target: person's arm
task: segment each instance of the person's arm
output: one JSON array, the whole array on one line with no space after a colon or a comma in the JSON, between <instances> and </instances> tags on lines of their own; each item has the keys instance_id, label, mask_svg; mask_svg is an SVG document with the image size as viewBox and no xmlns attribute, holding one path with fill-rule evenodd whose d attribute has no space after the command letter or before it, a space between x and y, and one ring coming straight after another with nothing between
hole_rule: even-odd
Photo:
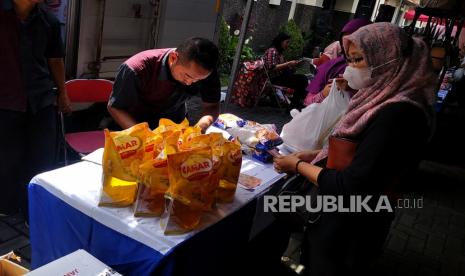
<instances>
[{"instance_id":1,"label":"person's arm","mask_svg":"<svg viewBox=\"0 0 465 276\"><path fill-rule=\"evenodd\" d=\"M213 103L203 102L202 105L202 116L198 122L197 125L201 128L203 132L214 122L219 115L220 110L220 106L219 103Z\"/></svg>"},{"instance_id":2,"label":"person's arm","mask_svg":"<svg viewBox=\"0 0 465 276\"><path fill-rule=\"evenodd\" d=\"M47 45L45 51L45 55L49 68L51 76L54 81L58 91L57 102L58 107L60 112L67 113L71 113L71 107L67 92L65 88L65 75L64 62L63 60L65 55L64 50L63 42L61 36L61 25L59 21L54 17L46 13L46 19L49 24L50 28Z\"/></svg>"},{"instance_id":3,"label":"person's arm","mask_svg":"<svg viewBox=\"0 0 465 276\"><path fill-rule=\"evenodd\" d=\"M299 63L299 61L295 60L294 60L283 63L279 64L278 64L274 67L276 70L280 70L287 69L287 68L292 69L296 67Z\"/></svg>"},{"instance_id":4,"label":"person's arm","mask_svg":"<svg viewBox=\"0 0 465 276\"><path fill-rule=\"evenodd\" d=\"M220 109L221 89L221 85L217 70L214 70L206 79L201 81L199 85L200 93L202 101L202 118L198 121L197 125L201 127L203 132L216 120L219 115Z\"/></svg>"},{"instance_id":5,"label":"person's arm","mask_svg":"<svg viewBox=\"0 0 465 276\"><path fill-rule=\"evenodd\" d=\"M281 55L273 48L269 48L265 53L263 57L264 62L267 69L270 70L274 70L278 71L294 67L292 66L297 66L298 62L294 60L292 61L285 62L280 64L278 63L280 59L279 56Z\"/></svg>"},{"instance_id":6,"label":"person's arm","mask_svg":"<svg viewBox=\"0 0 465 276\"><path fill-rule=\"evenodd\" d=\"M330 73L330 71L333 65L332 62L323 65L319 68L317 73L313 79L310 83L309 87L307 88L308 92L303 104L307 106L313 103L318 103L324 100L325 96L323 92L327 89L328 94L330 90L328 84L329 81L332 76Z\"/></svg>"},{"instance_id":7,"label":"person's arm","mask_svg":"<svg viewBox=\"0 0 465 276\"><path fill-rule=\"evenodd\" d=\"M49 58L47 59L51 74L56 86L58 91L57 102L58 107L60 112L67 113L71 113L71 107L70 103L65 86L65 74L63 58Z\"/></svg>"},{"instance_id":8,"label":"person's arm","mask_svg":"<svg viewBox=\"0 0 465 276\"><path fill-rule=\"evenodd\" d=\"M328 96L332 86L332 83L328 83L321 91L315 94L311 93L308 93L307 97L305 98L304 105L307 106L314 103L320 103Z\"/></svg>"},{"instance_id":9,"label":"person's arm","mask_svg":"<svg viewBox=\"0 0 465 276\"><path fill-rule=\"evenodd\" d=\"M110 114L116 123L123 129L125 129L137 124L136 119L127 111L137 105L140 88L140 81L133 70L126 64L121 64L113 85L113 89L107 107Z\"/></svg>"},{"instance_id":10,"label":"person's arm","mask_svg":"<svg viewBox=\"0 0 465 276\"><path fill-rule=\"evenodd\" d=\"M306 178L312 183L317 186L318 186L318 178L323 168L305 162L301 162L297 167L297 169L296 173L300 174Z\"/></svg>"},{"instance_id":11,"label":"person's arm","mask_svg":"<svg viewBox=\"0 0 465 276\"><path fill-rule=\"evenodd\" d=\"M107 107L109 113L115 121L122 129L126 129L133 126L133 125L137 124L136 120L127 111L113 107L109 104Z\"/></svg>"},{"instance_id":12,"label":"person's arm","mask_svg":"<svg viewBox=\"0 0 465 276\"><path fill-rule=\"evenodd\" d=\"M304 151L295 153L285 156L278 156L274 158L274 165L275 169L279 172L290 173L299 173L308 179L317 186L317 180L322 168L317 166L311 165L310 163L318 154L321 150L312 150L310 151Z\"/></svg>"}]
</instances>

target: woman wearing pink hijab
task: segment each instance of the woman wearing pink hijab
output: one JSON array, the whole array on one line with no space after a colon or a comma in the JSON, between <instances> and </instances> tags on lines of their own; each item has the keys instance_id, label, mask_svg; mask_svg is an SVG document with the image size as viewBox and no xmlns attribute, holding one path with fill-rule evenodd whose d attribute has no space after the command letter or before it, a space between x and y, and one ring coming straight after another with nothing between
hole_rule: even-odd
<instances>
[{"instance_id":1,"label":"woman wearing pink hijab","mask_svg":"<svg viewBox=\"0 0 465 276\"><path fill-rule=\"evenodd\" d=\"M349 196L373 196L367 203L374 210L380 198L388 198L395 208L392 197L386 197L386 191L395 192L397 187L393 183L402 184L419 163L422 150L431 134L434 118L433 103L437 76L433 73L428 47L422 40L409 37L401 28L389 23L376 23L361 28L343 39L348 66L343 74L350 87L359 90L351 99L348 109L333 131L333 136L350 140L356 142L357 146L352 160L348 166L339 170L325 168L328 150L301 152L286 156L275 158L274 164L276 171L290 173L299 173L312 183L311 187L318 190L320 195L341 196L345 200L344 206L348 206ZM304 239L302 261L311 275L331 275L354 274L365 275L369 271L371 261L380 253L394 214L385 208L383 212L363 212L364 208L361 212L322 212L318 221L307 226Z\"/></svg>"}]
</instances>

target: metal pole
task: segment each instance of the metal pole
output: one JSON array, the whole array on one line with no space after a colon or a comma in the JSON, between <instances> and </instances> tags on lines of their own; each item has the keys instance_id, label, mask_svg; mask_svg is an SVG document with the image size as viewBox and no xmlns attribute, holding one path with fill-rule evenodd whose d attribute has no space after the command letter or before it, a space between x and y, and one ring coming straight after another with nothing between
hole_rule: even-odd
<instances>
[{"instance_id":1,"label":"metal pole","mask_svg":"<svg viewBox=\"0 0 465 276\"><path fill-rule=\"evenodd\" d=\"M396 9L393 18L391 22L392 23L399 26L400 20L402 13L402 9L404 2L404 0L401 0L398 7Z\"/></svg>"},{"instance_id":2,"label":"metal pole","mask_svg":"<svg viewBox=\"0 0 465 276\"><path fill-rule=\"evenodd\" d=\"M92 73L94 78L99 78L99 76L101 68L101 55L103 43L104 28L105 16L106 0L100 0L100 9L99 28L96 53L95 61L90 63L89 63L88 67Z\"/></svg>"},{"instance_id":3,"label":"metal pole","mask_svg":"<svg viewBox=\"0 0 465 276\"><path fill-rule=\"evenodd\" d=\"M234 81L236 76L238 67L240 62L240 58L244 42L248 24L250 17L254 0L248 0L246 6L241 27L238 44L237 45L232 67L231 69L231 73L229 81L228 88L225 101L223 105L222 112L223 113L226 111L230 100Z\"/></svg>"},{"instance_id":4,"label":"metal pole","mask_svg":"<svg viewBox=\"0 0 465 276\"><path fill-rule=\"evenodd\" d=\"M292 0L292 2L288 18L288 21L294 18L295 11L296 7L296 4L297 0Z\"/></svg>"}]
</instances>

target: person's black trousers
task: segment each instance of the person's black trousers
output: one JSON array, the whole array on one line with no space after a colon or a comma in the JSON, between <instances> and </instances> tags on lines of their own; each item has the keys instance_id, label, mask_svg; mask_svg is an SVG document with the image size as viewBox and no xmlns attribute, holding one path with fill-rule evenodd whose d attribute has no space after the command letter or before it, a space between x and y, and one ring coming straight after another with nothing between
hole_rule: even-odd
<instances>
[{"instance_id":1,"label":"person's black trousers","mask_svg":"<svg viewBox=\"0 0 465 276\"><path fill-rule=\"evenodd\" d=\"M343 213L323 213L317 222L307 226L302 243L302 249L301 262L305 267L305 275L317 276L354 275L374 275L371 272L373 262L382 252L383 245L388 234L393 217L393 214L383 213L361 213L357 214Z\"/></svg>"},{"instance_id":2,"label":"person's black trousers","mask_svg":"<svg viewBox=\"0 0 465 276\"><path fill-rule=\"evenodd\" d=\"M57 140L57 110L55 106L51 105L41 110L34 114L30 111L24 112L20 112L0 109L0 128L2 132L0 136L0 192L0 213L7 214L14 214L21 208L23 212L27 215L27 186L32 177L41 172L54 168L56 162Z\"/></svg>"},{"instance_id":3,"label":"person's black trousers","mask_svg":"<svg viewBox=\"0 0 465 276\"><path fill-rule=\"evenodd\" d=\"M294 89L294 93L291 99L290 108L295 108L300 109L304 107L303 102L307 94L306 88L308 85L308 80L305 75L297 74L285 74L271 79L271 82L276 85L287 87Z\"/></svg>"}]
</instances>

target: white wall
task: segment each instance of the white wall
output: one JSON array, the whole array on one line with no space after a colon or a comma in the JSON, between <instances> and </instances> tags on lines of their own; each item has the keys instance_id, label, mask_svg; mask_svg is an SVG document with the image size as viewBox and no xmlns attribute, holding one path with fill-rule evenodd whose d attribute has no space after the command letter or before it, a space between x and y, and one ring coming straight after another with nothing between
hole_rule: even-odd
<instances>
[{"instance_id":1,"label":"white wall","mask_svg":"<svg viewBox=\"0 0 465 276\"><path fill-rule=\"evenodd\" d=\"M147 49L154 44L151 40L151 33L154 14L154 7L146 0L106 0L105 18L103 36L103 40L101 56L102 59L114 56L130 56ZM101 77L114 77L118 67L126 58L120 59L110 59L102 62L100 73ZM136 13L136 6L140 6L140 15Z\"/></svg>"},{"instance_id":2,"label":"white wall","mask_svg":"<svg viewBox=\"0 0 465 276\"><path fill-rule=\"evenodd\" d=\"M98 15L99 13L99 1L89 0L83 0L81 5L81 18L80 22L79 45L77 55L77 78L84 74L89 73L89 71L87 67L89 63L95 60L97 39L98 39L99 19Z\"/></svg>"},{"instance_id":3,"label":"white wall","mask_svg":"<svg viewBox=\"0 0 465 276\"><path fill-rule=\"evenodd\" d=\"M216 2L212 0L167 0L163 2L163 13L161 17L161 28L159 34L158 48L171 47L175 47L188 37L197 36L213 39L217 20Z\"/></svg>"},{"instance_id":4,"label":"white wall","mask_svg":"<svg viewBox=\"0 0 465 276\"><path fill-rule=\"evenodd\" d=\"M104 28L101 58L113 56L130 56L147 49L154 45L159 48L168 47L174 47L187 38L193 36L200 36L213 39L218 15L216 9L216 2L212 0L162 0L159 26L152 28L154 21L154 8L150 3L157 0L106 0ZM78 56L77 77L85 76L89 74L88 64L95 61L97 50L99 27L99 15L100 1L92 0L82 0L81 15L81 20ZM127 58L106 60L101 63L100 78L110 78L114 77L119 66ZM134 5L141 5L141 17L136 17ZM153 42L152 31L158 32L158 43Z\"/></svg>"}]
</instances>

